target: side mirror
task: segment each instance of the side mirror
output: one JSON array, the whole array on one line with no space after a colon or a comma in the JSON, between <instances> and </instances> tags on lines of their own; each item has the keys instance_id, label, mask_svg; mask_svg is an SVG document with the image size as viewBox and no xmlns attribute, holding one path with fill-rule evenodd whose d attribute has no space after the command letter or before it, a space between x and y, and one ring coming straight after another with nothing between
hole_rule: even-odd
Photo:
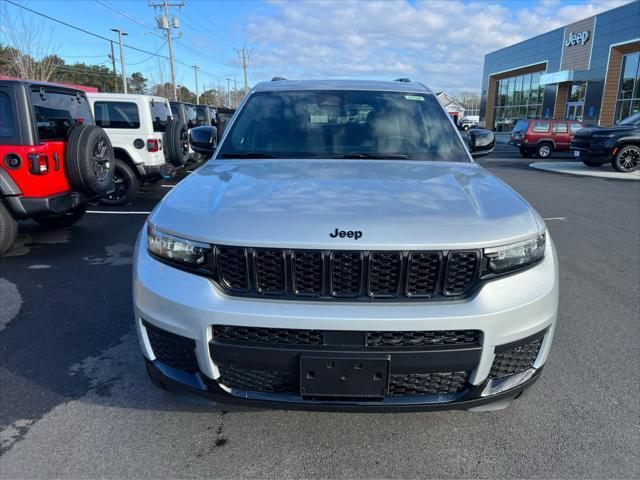
<instances>
[{"instance_id":1,"label":"side mirror","mask_svg":"<svg viewBox=\"0 0 640 480\"><path fill-rule=\"evenodd\" d=\"M217 145L217 128L210 126L193 127L190 132L190 143L193 150L197 153L199 153L209 158L213 155Z\"/></svg>"},{"instance_id":2,"label":"side mirror","mask_svg":"<svg viewBox=\"0 0 640 480\"><path fill-rule=\"evenodd\" d=\"M490 154L494 151L496 142L494 132L484 129L474 128L468 130L468 143L471 154L474 158L485 156Z\"/></svg>"}]
</instances>

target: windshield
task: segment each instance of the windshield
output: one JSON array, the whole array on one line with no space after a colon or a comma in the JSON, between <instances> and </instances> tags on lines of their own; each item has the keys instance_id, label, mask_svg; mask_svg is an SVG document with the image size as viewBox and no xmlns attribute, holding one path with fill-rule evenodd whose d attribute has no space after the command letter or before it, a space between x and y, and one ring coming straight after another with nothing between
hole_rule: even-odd
<instances>
[{"instance_id":1,"label":"windshield","mask_svg":"<svg viewBox=\"0 0 640 480\"><path fill-rule=\"evenodd\" d=\"M457 132L433 95L424 93L361 91L287 91L283 92L260 92L252 94L236 120L220 149L218 158L400 158L439 161L470 161Z\"/></svg>"},{"instance_id":2,"label":"windshield","mask_svg":"<svg viewBox=\"0 0 640 480\"><path fill-rule=\"evenodd\" d=\"M640 112L637 112L627 117L619 122L619 125L634 125L638 123L640 123Z\"/></svg>"}]
</instances>

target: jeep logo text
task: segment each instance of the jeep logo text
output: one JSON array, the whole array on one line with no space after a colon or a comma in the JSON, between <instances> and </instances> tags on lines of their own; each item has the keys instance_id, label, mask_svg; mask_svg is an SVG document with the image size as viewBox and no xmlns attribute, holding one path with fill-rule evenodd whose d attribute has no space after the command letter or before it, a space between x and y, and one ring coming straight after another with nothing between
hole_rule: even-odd
<instances>
[{"instance_id":1,"label":"jeep logo text","mask_svg":"<svg viewBox=\"0 0 640 480\"><path fill-rule=\"evenodd\" d=\"M339 230L337 227L334 232L330 233L330 237L335 238L339 237L342 238L352 238L355 240L357 240L362 237L362 232L360 231L349 231Z\"/></svg>"},{"instance_id":2,"label":"jeep logo text","mask_svg":"<svg viewBox=\"0 0 640 480\"><path fill-rule=\"evenodd\" d=\"M572 32L570 33L568 38L565 43L565 47L570 47L576 45L576 44L583 45L588 41L590 35L590 31L583 31L578 33Z\"/></svg>"}]
</instances>

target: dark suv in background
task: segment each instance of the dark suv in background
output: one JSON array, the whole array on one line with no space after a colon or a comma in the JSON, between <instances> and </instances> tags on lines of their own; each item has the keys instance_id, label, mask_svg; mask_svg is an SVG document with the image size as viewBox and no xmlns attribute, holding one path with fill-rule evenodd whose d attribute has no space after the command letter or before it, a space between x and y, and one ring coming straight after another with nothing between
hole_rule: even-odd
<instances>
[{"instance_id":1,"label":"dark suv in background","mask_svg":"<svg viewBox=\"0 0 640 480\"><path fill-rule=\"evenodd\" d=\"M574 152L575 157L580 160L586 165L592 167L598 167L610 162L615 170L626 173L640 169L640 111L620 121L617 125L609 127L603 127L585 128L576 134L571 144L571 148Z\"/></svg>"},{"instance_id":2,"label":"dark suv in background","mask_svg":"<svg viewBox=\"0 0 640 480\"><path fill-rule=\"evenodd\" d=\"M550 158L555 151L569 151L574 134L584 126L579 122L572 120L518 120L511 133L511 137L509 143L516 146L519 150L522 156L527 157L536 156L543 159Z\"/></svg>"}]
</instances>

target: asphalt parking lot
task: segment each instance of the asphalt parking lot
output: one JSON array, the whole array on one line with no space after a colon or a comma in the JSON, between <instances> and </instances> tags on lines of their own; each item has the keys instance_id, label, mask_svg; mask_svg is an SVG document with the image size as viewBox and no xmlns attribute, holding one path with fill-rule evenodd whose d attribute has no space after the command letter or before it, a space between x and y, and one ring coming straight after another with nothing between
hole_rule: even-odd
<instances>
[{"instance_id":1,"label":"asphalt parking lot","mask_svg":"<svg viewBox=\"0 0 640 480\"><path fill-rule=\"evenodd\" d=\"M68 230L46 231L30 221L21 225L21 237L8 257L0 259L0 478L158 477L270 477L291 478L438 477L639 478L640 469L640 184L633 182L564 175L530 169L511 146L499 145L495 155L479 161L523 195L545 218L557 246L561 271L560 316L553 349L540 382L504 412L479 413L461 412L382 414L316 413L243 409L195 403L155 389L146 377L133 326L130 279L133 244L148 212L171 187L159 185L147 188L135 204L119 209L96 206L82 221Z\"/></svg>"}]
</instances>

